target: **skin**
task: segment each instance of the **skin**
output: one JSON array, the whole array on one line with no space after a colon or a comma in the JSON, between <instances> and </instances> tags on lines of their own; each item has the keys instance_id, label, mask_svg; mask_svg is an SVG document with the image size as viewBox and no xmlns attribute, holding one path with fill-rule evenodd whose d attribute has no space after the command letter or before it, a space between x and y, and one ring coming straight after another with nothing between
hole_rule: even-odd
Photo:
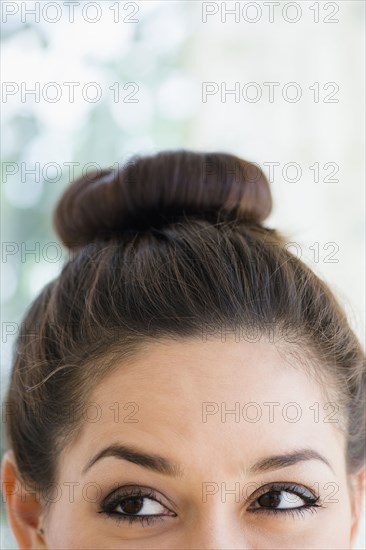
<instances>
[{"instance_id":1,"label":"skin","mask_svg":"<svg viewBox=\"0 0 366 550\"><path fill-rule=\"evenodd\" d=\"M9 450L3 461L3 481L6 485L9 522L21 548L76 549L165 549L346 549L352 547L360 516L364 483L364 470L352 475L346 473L345 440L334 408L324 408L328 400L321 386L302 369L284 358L273 344L263 341L254 343L227 341L156 341L127 364L121 364L95 388L90 396L88 414L90 421L84 420L78 437L60 454L58 465L58 500L51 504L47 515L36 495L21 499L18 491L14 458ZM129 501L136 514L165 514L150 524L117 519L115 514L131 511L121 497L112 518L101 512L102 501L117 489L135 485L149 494L141 501ZM136 465L137 455L95 457L110 445L129 447L145 455L159 456L176 465L168 474L164 461L158 462L161 471L155 471L151 460L143 459ZM314 498L319 497L318 508L304 508L303 493ZM239 403L239 417L224 412L235 409L235 402ZM270 484L281 484L277 499ZM274 403L271 417L268 402ZM300 496L294 495L294 488L301 491ZM37 530L40 526L45 530L42 535ZM244 406L253 401L257 406ZM273 505L280 509L273 513ZM263 509L269 503L272 509ZM119 403L119 415L115 403Z\"/></svg>"}]
</instances>

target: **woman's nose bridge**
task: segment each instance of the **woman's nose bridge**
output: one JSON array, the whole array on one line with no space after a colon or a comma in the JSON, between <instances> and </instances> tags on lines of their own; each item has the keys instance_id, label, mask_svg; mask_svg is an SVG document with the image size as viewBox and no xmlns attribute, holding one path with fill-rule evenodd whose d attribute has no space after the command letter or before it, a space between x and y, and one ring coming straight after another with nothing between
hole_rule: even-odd
<instances>
[{"instance_id":1,"label":"woman's nose bridge","mask_svg":"<svg viewBox=\"0 0 366 550\"><path fill-rule=\"evenodd\" d=\"M212 550L249 550L248 533L246 533L243 521L238 510L238 505L235 498L220 498L220 495L215 495L216 499L209 500L201 503L200 510L192 522L189 530L185 548ZM233 497L236 495L228 495Z\"/></svg>"},{"instance_id":2,"label":"woman's nose bridge","mask_svg":"<svg viewBox=\"0 0 366 550\"><path fill-rule=\"evenodd\" d=\"M205 550L248 550L252 548L246 541L244 530L241 532L236 529L234 530L229 526L223 529L222 527L213 529L206 529L201 526L191 532L188 537L184 542L184 549Z\"/></svg>"}]
</instances>

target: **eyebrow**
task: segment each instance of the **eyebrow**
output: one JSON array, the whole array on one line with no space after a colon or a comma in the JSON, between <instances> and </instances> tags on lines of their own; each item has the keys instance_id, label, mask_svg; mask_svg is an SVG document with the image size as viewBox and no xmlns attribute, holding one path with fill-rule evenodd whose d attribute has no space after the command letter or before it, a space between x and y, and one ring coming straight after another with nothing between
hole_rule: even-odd
<instances>
[{"instance_id":1,"label":"eyebrow","mask_svg":"<svg viewBox=\"0 0 366 550\"><path fill-rule=\"evenodd\" d=\"M83 476L96 462L107 457L112 457L124 460L156 472L162 474L174 477L182 477L183 471L177 463L172 462L165 458L154 454L148 454L130 446L115 444L107 447L103 449L90 459L82 471ZM329 462L323 455L312 449L302 449L293 452L267 457L258 461L249 468L248 473L255 474L285 468L304 461L315 460L321 461L329 467L334 472Z\"/></svg>"},{"instance_id":2,"label":"eyebrow","mask_svg":"<svg viewBox=\"0 0 366 550\"><path fill-rule=\"evenodd\" d=\"M183 471L178 464L172 462L167 459L157 455L144 453L134 447L123 445L111 445L97 453L86 465L82 470L82 474L84 474L98 461L106 457L115 457L138 465L161 474L177 477L183 475Z\"/></svg>"},{"instance_id":3,"label":"eyebrow","mask_svg":"<svg viewBox=\"0 0 366 550\"><path fill-rule=\"evenodd\" d=\"M306 448L308 449L302 449L288 453L281 454L267 457L255 463L249 468L249 472L255 474L289 467L300 462L312 460L317 460L322 462L328 466L334 473L334 471L329 462L325 457L315 450Z\"/></svg>"}]
</instances>

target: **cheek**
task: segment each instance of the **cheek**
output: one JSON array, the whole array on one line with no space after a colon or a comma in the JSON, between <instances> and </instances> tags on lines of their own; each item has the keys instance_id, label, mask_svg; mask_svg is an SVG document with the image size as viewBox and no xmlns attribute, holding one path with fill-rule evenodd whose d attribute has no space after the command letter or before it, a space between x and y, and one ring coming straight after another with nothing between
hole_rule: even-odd
<instances>
[{"instance_id":1,"label":"cheek","mask_svg":"<svg viewBox=\"0 0 366 550\"><path fill-rule=\"evenodd\" d=\"M87 514L84 507L75 502L71 502L70 498L62 498L52 505L45 526L47 548L57 550L79 550L94 548L96 542L95 535L92 516Z\"/></svg>"},{"instance_id":2,"label":"cheek","mask_svg":"<svg viewBox=\"0 0 366 550\"><path fill-rule=\"evenodd\" d=\"M324 549L341 550L347 550L351 549L351 526L352 520L349 496L347 492L339 491L337 494L329 498L337 502L327 503L328 509L322 510L311 532L304 532L301 538L301 543L293 548L304 548L316 550Z\"/></svg>"},{"instance_id":3,"label":"cheek","mask_svg":"<svg viewBox=\"0 0 366 550\"><path fill-rule=\"evenodd\" d=\"M323 514L320 524L319 535L319 540L324 548L333 548L338 550L351 548L351 533L352 519L351 502L345 479L337 493L333 494L333 490L329 493L328 491L329 507L327 513Z\"/></svg>"},{"instance_id":4,"label":"cheek","mask_svg":"<svg viewBox=\"0 0 366 550\"><path fill-rule=\"evenodd\" d=\"M350 529L350 525L345 521L340 520L340 522L335 518L335 522L331 521L326 524L322 523L319 528L318 531L311 536L311 540L307 541L307 536L302 540L302 544L293 548L304 548L316 550L324 549L335 550L347 550L351 549Z\"/></svg>"},{"instance_id":5,"label":"cheek","mask_svg":"<svg viewBox=\"0 0 366 550\"><path fill-rule=\"evenodd\" d=\"M248 544L245 548L253 548L287 550L347 550L351 549L350 525L350 518L340 510L340 513L334 512L330 512L326 515L322 514L317 519L313 518L310 519L306 516L303 518L284 520L281 525L276 524L270 525L268 523L261 534L262 527L259 527L257 532L253 529L247 539Z\"/></svg>"},{"instance_id":6,"label":"cheek","mask_svg":"<svg viewBox=\"0 0 366 550\"><path fill-rule=\"evenodd\" d=\"M276 527L272 529L268 524L264 532L260 533L261 529L253 529L247 525L247 529L243 525L243 539L237 543L249 544L248 548L295 550L351 550L350 530L351 526L351 516L349 508L339 503L318 517L315 525L305 527L301 525L302 519L296 520L296 528L294 523L284 523L282 528ZM92 514L80 513L73 507L74 503L66 502L62 503L58 502L54 507L47 525L47 547L56 550L63 550L118 549L127 548L131 550L137 541L137 548L151 548L151 540L147 539L136 541L123 541L118 537L109 535L107 526L101 530L100 523L96 521ZM159 548L190 548L191 546L184 545L184 541L195 542L188 525L186 530L180 528L179 533L169 532L159 540ZM201 540L200 527L197 525L197 540Z\"/></svg>"}]
</instances>

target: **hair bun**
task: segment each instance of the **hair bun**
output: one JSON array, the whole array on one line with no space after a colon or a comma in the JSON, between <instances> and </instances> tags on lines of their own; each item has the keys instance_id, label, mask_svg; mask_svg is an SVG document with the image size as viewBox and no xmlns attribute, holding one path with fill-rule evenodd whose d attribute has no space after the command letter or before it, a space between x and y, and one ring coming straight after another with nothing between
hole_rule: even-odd
<instances>
[{"instance_id":1,"label":"hair bun","mask_svg":"<svg viewBox=\"0 0 366 550\"><path fill-rule=\"evenodd\" d=\"M165 224L183 215L195 215L199 217L214 220L223 214L244 221L259 224L269 215L272 207L271 193L267 179L258 166L232 155L223 153L201 153L186 151L166 151L152 156L134 157L118 170L105 170L86 175L74 181L63 193L56 206L54 213L54 224L57 232L63 243L70 248L83 246L99 238L111 237L122 231L147 229Z\"/></svg>"}]
</instances>

